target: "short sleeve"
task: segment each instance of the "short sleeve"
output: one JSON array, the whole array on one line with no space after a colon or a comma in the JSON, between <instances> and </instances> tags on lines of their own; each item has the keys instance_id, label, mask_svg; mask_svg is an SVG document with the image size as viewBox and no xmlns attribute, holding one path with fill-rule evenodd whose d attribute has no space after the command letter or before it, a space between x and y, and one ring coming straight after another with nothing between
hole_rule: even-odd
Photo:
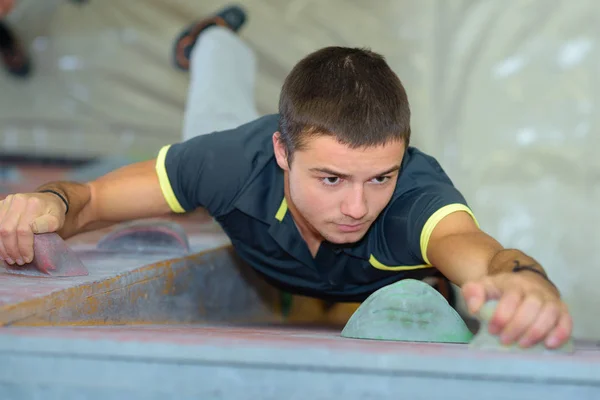
<instances>
[{"instance_id":1,"label":"short sleeve","mask_svg":"<svg viewBox=\"0 0 600 400\"><path fill-rule=\"evenodd\" d=\"M163 194L172 211L179 213L188 212L200 207L207 209L211 215L216 216L226 213L241 190L250 173L250 166L246 159L242 144L236 137L236 131L232 130L219 132L198 136L183 142L163 147L157 156L156 169Z\"/></svg>"},{"instance_id":2,"label":"short sleeve","mask_svg":"<svg viewBox=\"0 0 600 400\"><path fill-rule=\"evenodd\" d=\"M399 179L399 191L390 204L384 219L384 232L386 239L386 245L391 257L431 265L427 257L427 249L432 232L438 223L445 217L453 213L462 211L468 213L477 225L477 221L465 198L449 179L435 159L421 153L412 155L412 159L407 166L406 174Z\"/></svg>"}]
</instances>

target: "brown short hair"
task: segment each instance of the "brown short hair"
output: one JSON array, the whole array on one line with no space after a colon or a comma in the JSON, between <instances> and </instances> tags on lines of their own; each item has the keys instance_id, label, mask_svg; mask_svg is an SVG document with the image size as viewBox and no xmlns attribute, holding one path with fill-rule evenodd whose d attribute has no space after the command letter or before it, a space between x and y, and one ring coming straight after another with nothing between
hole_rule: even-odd
<instances>
[{"instance_id":1,"label":"brown short hair","mask_svg":"<svg viewBox=\"0 0 600 400\"><path fill-rule=\"evenodd\" d=\"M402 139L407 147L410 139L410 108L405 90L400 80L387 64L383 56L367 49L340 47L327 47L308 55L297 64L288 75L282 87L279 103L279 129L288 153L290 163L294 151L302 149L308 137L320 135L333 135L340 142L354 148L379 145Z\"/></svg>"}]
</instances>

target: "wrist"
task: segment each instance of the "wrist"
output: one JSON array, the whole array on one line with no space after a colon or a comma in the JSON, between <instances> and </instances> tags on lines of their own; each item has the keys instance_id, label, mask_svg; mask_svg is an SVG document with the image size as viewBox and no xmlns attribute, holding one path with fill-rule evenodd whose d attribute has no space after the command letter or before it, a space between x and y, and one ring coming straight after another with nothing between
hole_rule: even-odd
<instances>
[{"instance_id":1,"label":"wrist","mask_svg":"<svg viewBox=\"0 0 600 400\"><path fill-rule=\"evenodd\" d=\"M489 263L488 270L488 274L491 275L502 273L509 273L516 272L524 267L528 267L524 269L534 269L545 276L548 276L542 266L534 259L528 256L520 250L512 249L502 249L493 256Z\"/></svg>"},{"instance_id":2,"label":"wrist","mask_svg":"<svg viewBox=\"0 0 600 400\"><path fill-rule=\"evenodd\" d=\"M543 267L534 259L528 256L519 250L511 249L504 249L497 253L490 262L488 273L491 275L503 273L524 274L528 274L544 280L548 283L559 293L558 289L555 284L551 281Z\"/></svg>"},{"instance_id":3,"label":"wrist","mask_svg":"<svg viewBox=\"0 0 600 400\"><path fill-rule=\"evenodd\" d=\"M65 207L65 215L68 213L69 209L69 203L65 194L53 189L42 189L37 191L37 193L48 193L53 195L59 198L64 205Z\"/></svg>"},{"instance_id":4,"label":"wrist","mask_svg":"<svg viewBox=\"0 0 600 400\"><path fill-rule=\"evenodd\" d=\"M560 292L556 286L549 278L546 273L542 270L537 269L533 267L526 265L524 266L520 265L516 265L513 269L513 273L523 273L527 274L527 273L535 275L539 278L543 279L553 287L556 291L556 292Z\"/></svg>"}]
</instances>

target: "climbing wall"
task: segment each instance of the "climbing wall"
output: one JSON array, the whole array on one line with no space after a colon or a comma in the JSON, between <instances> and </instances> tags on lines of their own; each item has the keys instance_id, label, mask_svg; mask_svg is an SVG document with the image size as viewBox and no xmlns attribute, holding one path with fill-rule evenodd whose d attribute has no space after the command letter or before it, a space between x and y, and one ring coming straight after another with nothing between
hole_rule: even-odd
<instances>
[{"instance_id":1,"label":"climbing wall","mask_svg":"<svg viewBox=\"0 0 600 400\"><path fill-rule=\"evenodd\" d=\"M580 344L575 355L544 355L473 352L460 345L365 341L340 338L335 330L278 327L180 326L152 326L85 328L13 328L0 331L0 358L4 367L0 369L0 392L8 399L44 398L50 400L83 398L107 400L128 398L229 399L400 399L535 399L596 399L600 394L600 377L597 366L600 361L600 351L589 344Z\"/></svg>"},{"instance_id":2,"label":"climbing wall","mask_svg":"<svg viewBox=\"0 0 600 400\"><path fill-rule=\"evenodd\" d=\"M574 353L516 352L472 349L466 344L432 343L352 339L339 335L344 324L356 309L356 305L326 305L313 299L287 295L268 285L236 255L224 236L213 229L209 220L188 227L190 251L177 255L149 251L125 253L97 245L125 227L84 235L68 243L88 269L89 275L68 278L28 277L0 271L0 376L0 395L2 399L121 399L125 398L316 399L344 398L351 399L379 398L518 399L585 399L600 395L600 347L596 342L576 341Z\"/></svg>"}]
</instances>

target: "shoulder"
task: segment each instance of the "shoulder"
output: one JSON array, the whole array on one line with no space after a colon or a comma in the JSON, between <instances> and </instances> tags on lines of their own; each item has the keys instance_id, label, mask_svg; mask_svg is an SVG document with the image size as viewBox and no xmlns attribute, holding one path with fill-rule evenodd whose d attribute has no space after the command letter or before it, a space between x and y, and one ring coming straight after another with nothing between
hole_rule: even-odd
<instances>
[{"instance_id":1,"label":"shoulder","mask_svg":"<svg viewBox=\"0 0 600 400\"><path fill-rule=\"evenodd\" d=\"M268 115L229 130L217 131L195 137L186 141L172 146L177 147L178 151L196 153L205 153L214 154L219 151L227 151L230 155L243 156L249 159L255 158L255 153L262 154L266 150L272 150L271 141L272 136L278 129L278 115Z\"/></svg>"},{"instance_id":2,"label":"shoulder","mask_svg":"<svg viewBox=\"0 0 600 400\"><path fill-rule=\"evenodd\" d=\"M423 224L435 214L439 216L438 211L443 208L448 211L459 209L468 208L466 200L439 163L435 158L415 148L409 148L401 170L393 196L383 214L384 220L393 220L398 221L398 217L410 224L418 226Z\"/></svg>"},{"instance_id":3,"label":"shoulder","mask_svg":"<svg viewBox=\"0 0 600 400\"><path fill-rule=\"evenodd\" d=\"M208 209L214 215L226 212L245 187L273 158L272 136L278 129L278 115L268 115L230 130L220 131L198 136L183 142L164 147L159 154L157 162L157 169L168 194L173 191L181 204L179 208L187 211L200 206Z\"/></svg>"},{"instance_id":4,"label":"shoulder","mask_svg":"<svg viewBox=\"0 0 600 400\"><path fill-rule=\"evenodd\" d=\"M167 163L185 160L184 167L190 168L192 173L201 166L211 172L220 168L225 177L232 177L236 175L247 175L252 172L252 168L263 159L268 159L273 155L272 136L278 129L278 117L274 115L269 115L229 130L219 131L197 136L184 142L171 145L166 152Z\"/></svg>"},{"instance_id":5,"label":"shoulder","mask_svg":"<svg viewBox=\"0 0 600 400\"><path fill-rule=\"evenodd\" d=\"M438 161L433 157L422 152L415 148L408 148L394 193L389 204L382 212L376 223L375 235L372 239L381 251L382 257L390 262L398 261L411 262L417 264L429 264L425 256L430 234L440 220L452 212L465 211L474 217L463 195L455 186Z\"/></svg>"},{"instance_id":6,"label":"shoulder","mask_svg":"<svg viewBox=\"0 0 600 400\"><path fill-rule=\"evenodd\" d=\"M414 147L409 147L403 160L402 166L394 194L394 198L406 193L417 188L432 185L442 184L453 185L452 181L436 158Z\"/></svg>"}]
</instances>

